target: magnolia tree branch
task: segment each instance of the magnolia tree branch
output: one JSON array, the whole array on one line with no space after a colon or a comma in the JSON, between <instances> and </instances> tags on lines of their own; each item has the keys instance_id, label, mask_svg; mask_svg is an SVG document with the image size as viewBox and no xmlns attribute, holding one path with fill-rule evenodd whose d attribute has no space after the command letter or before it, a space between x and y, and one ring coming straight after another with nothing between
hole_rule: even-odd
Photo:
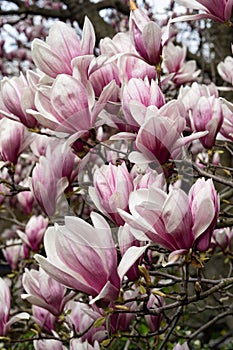
<instances>
[{"instance_id":1,"label":"magnolia tree branch","mask_svg":"<svg viewBox=\"0 0 233 350\"><path fill-rule=\"evenodd\" d=\"M116 33L112 25L108 23L100 16L99 11L106 9L114 9L118 12L124 15L129 16L129 6L118 0L107 0L96 3L91 2L87 1L80 3L76 0L64 0L63 4L67 6L67 9L60 9L46 8L35 5L26 6L23 1L11 1L18 6L18 9L0 10L0 15L4 17L11 16L23 16L21 15L27 16L31 15L32 16L39 15L46 18L57 18L63 20L76 20L82 28L84 22L85 16L88 16L89 18L94 24L96 32L97 42L102 38L106 36L112 36Z\"/></svg>"},{"instance_id":2,"label":"magnolia tree branch","mask_svg":"<svg viewBox=\"0 0 233 350\"><path fill-rule=\"evenodd\" d=\"M213 318L202 326L190 336L188 342L190 342L192 340L197 338L198 334L199 334L204 331L205 331L210 327L213 325L219 320L223 318L228 316L233 315L233 308L231 307L230 306L230 310L225 311L221 313L220 313Z\"/></svg>"}]
</instances>

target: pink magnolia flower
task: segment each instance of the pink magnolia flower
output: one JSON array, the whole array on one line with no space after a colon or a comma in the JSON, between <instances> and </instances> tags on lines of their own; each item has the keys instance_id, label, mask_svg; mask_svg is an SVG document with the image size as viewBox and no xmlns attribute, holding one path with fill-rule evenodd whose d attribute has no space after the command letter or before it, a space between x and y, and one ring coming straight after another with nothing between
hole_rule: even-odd
<instances>
[{"instance_id":1,"label":"pink magnolia flower","mask_svg":"<svg viewBox=\"0 0 233 350\"><path fill-rule=\"evenodd\" d=\"M52 137L49 137L46 135L35 134L32 143L30 144L30 148L33 154L38 158L41 156L45 156L46 150L48 146L51 142Z\"/></svg>"},{"instance_id":2,"label":"pink magnolia flower","mask_svg":"<svg viewBox=\"0 0 233 350\"><path fill-rule=\"evenodd\" d=\"M130 16L129 23L129 27L132 40L138 53L145 61L151 65L156 66L161 61L162 45L162 33L161 29L155 22L151 21L147 15L141 10L136 8L130 12Z\"/></svg>"},{"instance_id":3,"label":"pink magnolia flower","mask_svg":"<svg viewBox=\"0 0 233 350\"><path fill-rule=\"evenodd\" d=\"M4 250L3 248L3 253L6 260L10 266L12 270L17 270L19 262L27 257L27 249L25 249L25 247L22 243L21 239L17 239L11 238L6 241L6 245Z\"/></svg>"},{"instance_id":4,"label":"pink magnolia flower","mask_svg":"<svg viewBox=\"0 0 233 350\"><path fill-rule=\"evenodd\" d=\"M224 119L223 117L223 122L221 127L220 132L225 138L230 140L233 141L233 104L224 99L222 99L223 103L222 108Z\"/></svg>"},{"instance_id":5,"label":"pink magnolia flower","mask_svg":"<svg viewBox=\"0 0 233 350\"><path fill-rule=\"evenodd\" d=\"M182 345L178 343L177 343L173 349L174 350L190 350L190 348L188 346L187 342L183 343Z\"/></svg>"},{"instance_id":6,"label":"pink magnolia flower","mask_svg":"<svg viewBox=\"0 0 233 350\"><path fill-rule=\"evenodd\" d=\"M23 286L27 294L22 294L20 298L27 300L32 304L40 307L46 309L54 315L59 315L63 310L64 306L69 299L73 297L73 293L66 294L67 290L64 286L49 276L45 271L40 268L39 271L31 269L32 270L25 269L22 280Z\"/></svg>"},{"instance_id":7,"label":"pink magnolia flower","mask_svg":"<svg viewBox=\"0 0 233 350\"><path fill-rule=\"evenodd\" d=\"M89 19L85 17L82 40L80 41L74 29L63 22L58 21L54 23L50 30L45 42L39 39L35 39L32 43L32 56L35 63L40 70L55 79L58 74L66 73L67 74L72 75L72 67L71 63L73 58L93 53L95 42L95 35L93 27Z\"/></svg>"},{"instance_id":8,"label":"pink magnolia flower","mask_svg":"<svg viewBox=\"0 0 233 350\"><path fill-rule=\"evenodd\" d=\"M32 128L37 125L37 120L31 115L25 111L29 108L34 108L34 93L32 88L23 74L21 73L19 77L14 77L10 79L5 77L1 82L0 100L2 98L3 105L1 113L7 117L14 120L19 121L27 127Z\"/></svg>"},{"instance_id":9,"label":"pink magnolia flower","mask_svg":"<svg viewBox=\"0 0 233 350\"><path fill-rule=\"evenodd\" d=\"M123 256L128 249L133 246L139 247L143 245L143 243L136 239L132 233L131 232L130 227L128 224L124 224L126 225L120 227L118 231L118 239L121 256ZM131 267L128 271L127 274L127 278L128 276L129 280L134 281L138 279L140 275L140 273L138 267L140 259L138 259Z\"/></svg>"},{"instance_id":10,"label":"pink magnolia flower","mask_svg":"<svg viewBox=\"0 0 233 350\"><path fill-rule=\"evenodd\" d=\"M147 188L151 186L153 184L157 187L163 189L165 184L165 179L163 173L159 174L154 170L148 167L146 170L147 171L143 174L139 174L134 178L133 182L134 186L134 190L136 190L142 188ZM132 175L132 170L131 173Z\"/></svg>"},{"instance_id":11,"label":"pink magnolia flower","mask_svg":"<svg viewBox=\"0 0 233 350\"><path fill-rule=\"evenodd\" d=\"M179 188L172 188L168 194L161 190L152 186L147 189L140 189L131 193L129 200L129 206L130 214L120 209L118 210L126 222L130 225L132 234L138 239L145 241L149 238L153 242L163 246L174 253L173 255L181 254L185 254L192 248L203 251L208 249L213 231L216 224L219 211L219 201L217 193L211 180L198 179L196 183L191 188L188 195Z\"/></svg>"},{"instance_id":12,"label":"pink magnolia flower","mask_svg":"<svg viewBox=\"0 0 233 350\"><path fill-rule=\"evenodd\" d=\"M210 179L206 181L202 178L197 180L195 184L191 188L189 192L189 198L190 208L192 216L192 230L194 234L195 240L195 249L202 251L208 250L210 243L211 238L214 229L217 223L217 220L220 208L219 198L216 190L215 190L213 182ZM207 211L209 216L207 222L205 214Z\"/></svg>"},{"instance_id":13,"label":"pink magnolia flower","mask_svg":"<svg viewBox=\"0 0 233 350\"><path fill-rule=\"evenodd\" d=\"M172 22L180 21L195 20L201 19L204 18L209 18L215 21L222 23L228 22L230 20L232 11L233 4L233 0L216 0L209 2L205 0L176 0L177 3L191 9L200 10L205 12L195 15L191 15L183 16L173 19Z\"/></svg>"},{"instance_id":14,"label":"pink magnolia flower","mask_svg":"<svg viewBox=\"0 0 233 350\"><path fill-rule=\"evenodd\" d=\"M145 319L148 326L150 330L150 332L154 332L158 330L160 326L162 319L162 314L158 315L154 315L156 316L150 315L145 315ZM147 303L147 308L150 309L157 308L163 306L165 303L162 297L160 296L155 295L151 294Z\"/></svg>"},{"instance_id":15,"label":"pink magnolia flower","mask_svg":"<svg viewBox=\"0 0 233 350\"><path fill-rule=\"evenodd\" d=\"M23 312L10 318L11 302L11 298L10 289L7 283L4 279L0 278L0 336L6 336L8 331L10 330L12 324L22 319L29 319L29 314L25 312Z\"/></svg>"},{"instance_id":16,"label":"pink magnolia flower","mask_svg":"<svg viewBox=\"0 0 233 350\"><path fill-rule=\"evenodd\" d=\"M69 288L75 289L88 294L94 297L92 303L100 299L107 301L115 300L118 294L120 285L120 280L117 271L117 255L116 250L111 233L111 229L103 217L96 213L92 212L91 216L94 227L78 217L66 217L64 226L55 225L55 227L48 228L45 235L44 242L47 259L37 254L35 257L42 267L50 276Z\"/></svg>"},{"instance_id":17,"label":"pink magnolia flower","mask_svg":"<svg viewBox=\"0 0 233 350\"><path fill-rule=\"evenodd\" d=\"M66 320L72 330L75 330L76 333L80 334L84 333L80 340L84 341L87 340L90 344L94 344L95 340L100 341L106 338L106 332L104 324L98 327L92 327L93 323L103 315L94 310L88 305L82 302L69 301L66 305L65 310L69 311L66 316Z\"/></svg>"},{"instance_id":18,"label":"pink magnolia flower","mask_svg":"<svg viewBox=\"0 0 233 350\"><path fill-rule=\"evenodd\" d=\"M184 86L186 87L181 86L179 91L178 100L182 102L186 110L187 116L189 113L189 111L192 111L196 105L199 100L201 96L207 97L213 96L218 99L218 91L216 86L212 83L208 85L203 84L199 84L195 82L190 86Z\"/></svg>"},{"instance_id":19,"label":"pink magnolia flower","mask_svg":"<svg viewBox=\"0 0 233 350\"><path fill-rule=\"evenodd\" d=\"M196 131L208 131L208 134L200 138L200 140L203 146L208 149L212 148L214 146L217 134L222 126L223 120L223 114L222 110L221 101L213 96L209 97L209 98L202 96L197 103L193 110L192 115L194 127Z\"/></svg>"},{"instance_id":20,"label":"pink magnolia flower","mask_svg":"<svg viewBox=\"0 0 233 350\"><path fill-rule=\"evenodd\" d=\"M132 78L124 87L122 95L122 107L125 119L127 123L133 130L137 130L141 125L137 123L134 117L134 111L131 107L132 102L137 105L133 108L137 108L141 112L143 121L143 117L146 113L146 107L151 106L151 105L155 106L159 109L161 107L165 104L165 99L163 94L156 82L152 79L149 83L148 77L143 80L141 79Z\"/></svg>"},{"instance_id":21,"label":"pink magnolia flower","mask_svg":"<svg viewBox=\"0 0 233 350\"><path fill-rule=\"evenodd\" d=\"M66 348L62 345L62 341L53 339L42 339L40 340L35 340L33 341L33 345L35 350L67 350L67 348Z\"/></svg>"},{"instance_id":22,"label":"pink magnolia flower","mask_svg":"<svg viewBox=\"0 0 233 350\"><path fill-rule=\"evenodd\" d=\"M199 84L195 82L190 86L181 86L179 91L178 100L178 101L182 103L185 109L186 121L187 125L190 129L191 131L191 123L192 125L191 118L191 113L196 106L201 96L208 98L211 96L218 98L218 91L216 86L212 83L208 85L203 84Z\"/></svg>"},{"instance_id":23,"label":"pink magnolia flower","mask_svg":"<svg viewBox=\"0 0 233 350\"><path fill-rule=\"evenodd\" d=\"M88 341L83 342L79 339L74 339L76 338L72 339L71 338L70 345L70 350L100 350L100 346L98 342L96 341L93 346L87 342Z\"/></svg>"},{"instance_id":24,"label":"pink magnolia flower","mask_svg":"<svg viewBox=\"0 0 233 350\"><path fill-rule=\"evenodd\" d=\"M177 45L175 46L171 41L163 48L163 63L167 69L168 73L175 73L171 80L173 81L175 85L179 85L196 80L197 76L200 74L200 70L196 70L196 61L192 60L192 61L185 62L186 55L186 51L187 51L186 47L181 47Z\"/></svg>"},{"instance_id":25,"label":"pink magnolia flower","mask_svg":"<svg viewBox=\"0 0 233 350\"><path fill-rule=\"evenodd\" d=\"M93 187L89 189L89 193L94 203L98 209L111 219L118 225L125 224L117 211L118 207L126 211L128 207L128 200L130 192L133 190L133 181L131 176L124 162L121 165L117 166L110 163L108 165L104 165L99 169L96 170L94 174L94 189Z\"/></svg>"},{"instance_id":26,"label":"pink magnolia flower","mask_svg":"<svg viewBox=\"0 0 233 350\"><path fill-rule=\"evenodd\" d=\"M56 209L56 204L58 199L63 193L65 189L68 185L68 181L66 177L57 177L54 173L53 169L51 166L51 161L43 156L41 156L32 173L32 178L28 179L30 180L29 185L34 196L41 208L48 216L52 216Z\"/></svg>"},{"instance_id":27,"label":"pink magnolia flower","mask_svg":"<svg viewBox=\"0 0 233 350\"><path fill-rule=\"evenodd\" d=\"M34 201L34 197L31 191L26 191L26 190L19 193L18 193L16 197L21 209L24 213L28 215L29 214L32 212ZM27 188L28 186L28 179L25 179L19 183L19 185Z\"/></svg>"},{"instance_id":28,"label":"pink magnolia flower","mask_svg":"<svg viewBox=\"0 0 233 350\"><path fill-rule=\"evenodd\" d=\"M80 160L74 153L69 145L62 140L53 139L47 146L45 154L46 159L50 162L54 175L58 179L63 178L67 178L70 185L78 173L78 167Z\"/></svg>"},{"instance_id":29,"label":"pink magnolia flower","mask_svg":"<svg viewBox=\"0 0 233 350\"><path fill-rule=\"evenodd\" d=\"M108 38L101 39L99 47L102 55L114 56L115 55L119 72L119 76L121 83L126 83L132 78L139 78L143 79L147 76L149 80L156 78L156 71L153 66L150 65L143 60L139 60L137 56L138 54L128 34L126 33L117 33L112 39ZM130 54L124 54L128 52Z\"/></svg>"},{"instance_id":30,"label":"pink magnolia flower","mask_svg":"<svg viewBox=\"0 0 233 350\"><path fill-rule=\"evenodd\" d=\"M163 115L165 111L158 111L149 107L148 106L145 118L145 122L142 124L136 137L135 145L137 150L130 153L129 158L130 161L136 164L147 164L154 162L163 165L171 158L175 159L180 152L181 147L195 139L199 138L204 134L194 133L189 136L182 137L182 133L185 129L186 125L185 119L176 113L170 115L170 112L165 112L166 116ZM140 120L141 113L135 109L134 118L138 118Z\"/></svg>"},{"instance_id":31,"label":"pink magnolia flower","mask_svg":"<svg viewBox=\"0 0 233 350\"><path fill-rule=\"evenodd\" d=\"M55 330L56 326L56 323L58 319L57 316L56 316L48 311L48 310L43 308L36 305L32 305L32 311L33 317L32 317L35 323L39 325L40 327L44 329L48 332L51 333Z\"/></svg>"},{"instance_id":32,"label":"pink magnolia flower","mask_svg":"<svg viewBox=\"0 0 233 350\"><path fill-rule=\"evenodd\" d=\"M125 301L124 305L128 308L129 312L130 313L115 313L110 316L110 329L112 334L116 333L120 331L125 332L123 331L128 331L131 322L135 317L135 316L131 311L135 310L137 307L137 302L133 300L138 296L138 291L137 289L135 290L129 290L125 291L123 297Z\"/></svg>"},{"instance_id":33,"label":"pink magnolia flower","mask_svg":"<svg viewBox=\"0 0 233 350\"><path fill-rule=\"evenodd\" d=\"M226 228L222 229L218 229L214 230L211 242L213 248L218 247L223 251L227 251L231 246L232 241L233 237L233 230L232 230L229 228Z\"/></svg>"},{"instance_id":34,"label":"pink magnolia flower","mask_svg":"<svg viewBox=\"0 0 233 350\"><path fill-rule=\"evenodd\" d=\"M37 216L33 215L31 217L26 225L25 229L25 233L19 230L18 229L17 233L24 243L28 245L33 251L38 251L43 240L44 234L48 226L48 219L43 217L42 215Z\"/></svg>"},{"instance_id":35,"label":"pink magnolia flower","mask_svg":"<svg viewBox=\"0 0 233 350\"><path fill-rule=\"evenodd\" d=\"M88 81L90 82L93 88L96 97L101 96L102 91L110 82L114 80L116 84L111 96L110 97L108 105L111 103L113 104L119 102L119 94L120 90L119 88L121 84L119 77L119 69L115 61L108 62L109 56L103 55L96 57L89 55L83 57L79 57L73 60L73 76L79 80L85 85L88 85ZM119 106L116 112L119 110Z\"/></svg>"},{"instance_id":36,"label":"pink magnolia flower","mask_svg":"<svg viewBox=\"0 0 233 350\"><path fill-rule=\"evenodd\" d=\"M0 121L0 152L2 160L11 162L16 165L19 155L28 147L32 140L32 135L29 134L26 129L23 125L15 121L5 118Z\"/></svg>"},{"instance_id":37,"label":"pink magnolia flower","mask_svg":"<svg viewBox=\"0 0 233 350\"><path fill-rule=\"evenodd\" d=\"M228 82L233 85L233 57L229 56L225 58L224 62L220 62L217 66L217 69L219 74L222 78L224 80Z\"/></svg>"},{"instance_id":38,"label":"pink magnolia flower","mask_svg":"<svg viewBox=\"0 0 233 350\"><path fill-rule=\"evenodd\" d=\"M74 77L64 74L59 74L51 86L47 85L40 89L35 96L35 105L37 110L28 110L43 126L55 131L73 134L79 132L79 136L77 138L83 135L94 126L99 113L103 110L115 89L115 82L113 81L108 84L103 90L97 101L95 99L95 94L90 82L86 85Z\"/></svg>"}]
</instances>

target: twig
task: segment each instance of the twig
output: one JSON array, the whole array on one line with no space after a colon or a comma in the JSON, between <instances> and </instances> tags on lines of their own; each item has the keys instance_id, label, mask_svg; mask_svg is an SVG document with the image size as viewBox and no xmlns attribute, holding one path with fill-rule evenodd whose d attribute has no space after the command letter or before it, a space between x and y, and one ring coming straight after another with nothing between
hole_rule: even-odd
<instances>
[{"instance_id":1,"label":"twig","mask_svg":"<svg viewBox=\"0 0 233 350\"><path fill-rule=\"evenodd\" d=\"M175 315L172 323L168 330L168 331L159 348L158 349L158 350L162 350L164 346L167 342L178 321L182 314L182 310L183 308L184 307L180 306L177 311L176 315Z\"/></svg>"},{"instance_id":2,"label":"twig","mask_svg":"<svg viewBox=\"0 0 233 350\"><path fill-rule=\"evenodd\" d=\"M219 314L213 318L208 322L206 323L202 326L190 336L188 342L189 342L193 339L195 339L198 334L204 331L215 323L220 319L233 314L233 311L231 307L231 310L226 311L220 314Z\"/></svg>"}]
</instances>

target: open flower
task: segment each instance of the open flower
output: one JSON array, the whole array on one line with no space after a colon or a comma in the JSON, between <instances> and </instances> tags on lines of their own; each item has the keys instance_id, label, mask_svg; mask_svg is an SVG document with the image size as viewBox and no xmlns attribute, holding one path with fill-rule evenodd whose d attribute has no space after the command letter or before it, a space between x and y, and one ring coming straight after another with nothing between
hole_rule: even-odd
<instances>
[{"instance_id":1,"label":"open flower","mask_svg":"<svg viewBox=\"0 0 233 350\"><path fill-rule=\"evenodd\" d=\"M23 74L21 73L19 77L15 77L11 78L4 77L1 82L0 89L1 87L0 94L0 99L2 99L3 105L3 110L0 112L7 117L14 120L19 121L26 126L30 128L35 127L37 123L36 119L29 114L26 113L26 109L30 108L34 108L34 94L33 90L31 86Z\"/></svg>"},{"instance_id":2,"label":"open flower","mask_svg":"<svg viewBox=\"0 0 233 350\"><path fill-rule=\"evenodd\" d=\"M176 18L171 22L179 21L196 20L204 18L209 18L215 21L222 23L228 22L230 20L232 11L233 4L233 0L216 0L212 1L200 0L176 0L176 2L190 9L200 10L204 12L199 14L193 15L187 15Z\"/></svg>"},{"instance_id":3,"label":"open flower","mask_svg":"<svg viewBox=\"0 0 233 350\"><path fill-rule=\"evenodd\" d=\"M32 43L32 54L34 62L41 71L54 78L59 74L65 73L72 75L72 68L71 63L72 59L76 57L93 53L95 42L95 35L93 27L89 19L86 16L84 23L82 40L80 41L74 29L70 27L62 21L56 21L51 28L45 42L39 39L35 39Z\"/></svg>"},{"instance_id":4,"label":"open flower","mask_svg":"<svg viewBox=\"0 0 233 350\"><path fill-rule=\"evenodd\" d=\"M67 74L59 74L51 86L47 85L43 86L35 95L35 104L36 110L30 109L27 112L33 115L43 126L56 131L71 134L80 133L79 137L86 133L90 129L95 126L95 124L98 114L103 110L115 89L115 81L113 81L104 87L97 101L95 99L95 95L94 90L90 82L86 86L79 80Z\"/></svg>"},{"instance_id":5,"label":"open flower","mask_svg":"<svg viewBox=\"0 0 233 350\"><path fill-rule=\"evenodd\" d=\"M68 216L65 219L65 226L56 225L47 229L45 235L44 242L47 259L37 254L35 257L45 271L53 278L62 284L68 287L88 294L94 297L93 302L100 299L107 301L115 300L118 295L120 284L120 280L117 271L117 255L115 245L111 233L111 229L103 217L96 213L92 213L91 216L94 226L92 226L80 218Z\"/></svg>"},{"instance_id":6,"label":"open flower","mask_svg":"<svg viewBox=\"0 0 233 350\"><path fill-rule=\"evenodd\" d=\"M191 188L188 195L179 188L172 188L168 194L152 185L149 189L139 189L131 194L129 200L129 206L130 214L122 210L118 210L126 222L130 225L132 234L138 239L146 241L148 239L155 243L159 244L171 251L175 252L175 255L188 253L189 249L193 248L201 251L205 251L209 248L211 237L216 224L219 211L219 201L217 193L211 180L198 179L196 183Z\"/></svg>"},{"instance_id":7,"label":"open flower","mask_svg":"<svg viewBox=\"0 0 233 350\"><path fill-rule=\"evenodd\" d=\"M229 56L227 56L224 61L219 63L217 67L218 72L222 78L223 79L233 85L233 57ZM232 48L233 50L233 47Z\"/></svg>"},{"instance_id":8,"label":"open flower","mask_svg":"<svg viewBox=\"0 0 233 350\"><path fill-rule=\"evenodd\" d=\"M123 225L124 222L119 214L118 215L117 209L120 208L127 211L128 205L128 200L130 192L133 190L133 180L124 162L118 166L111 164L104 165L99 169L95 171L94 176L94 188L90 188L89 191L91 197L93 201L99 210L105 214L110 218L118 225Z\"/></svg>"},{"instance_id":9,"label":"open flower","mask_svg":"<svg viewBox=\"0 0 233 350\"><path fill-rule=\"evenodd\" d=\"M54 315L59 315L62 311L65 304L73 295L73 293L68 294L65 296L66 292L66 288L58 282L49 276L41 267L39 271L35 270L30 270L26 269L22 279L24 289L28 294L22 294L20 298L25 299L32 304L46 309Z\"/></svg>"}]
</instances>

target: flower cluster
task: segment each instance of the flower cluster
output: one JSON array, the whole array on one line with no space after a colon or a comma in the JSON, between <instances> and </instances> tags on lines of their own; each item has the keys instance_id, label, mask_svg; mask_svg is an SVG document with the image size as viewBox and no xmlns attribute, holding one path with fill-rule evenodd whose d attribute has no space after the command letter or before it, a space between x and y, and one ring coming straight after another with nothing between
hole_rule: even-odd
<instances>
[{"instance_id":1,"label":"flower cluster","mask_svg":"<svg viewBox=\"0 0 233 350\"><path fill-rule=\"evenodd\" d=\"M228 185L229 180L217 174L218 169L229 173L231 169L222 167L218 140L233 141L233 108L231 102L219 97L217 88L213 83L208 86L195 81L200 74L195 61L186 62L186 49L174 44L170 31L171 23L162 29L132 3L128 33L118 33L114 37L100 40L98 57L94 56L95 32L90 20L86 17L81 40L69 25L59 21L53 24L45 41L34 39L32 46L32 56L37 69L17 78L5 78L1 81L0 106L1 205L11 213L15 207L11 220L14 224L2 233L3 256L11 274L0 280L0 335L6 337L13 332L12 324L17 321L34 329L33 345L35 349L100 349L125 336L137 339L152 338L173 329L186 305L208 296L206 292L201 295L201 270L207 257L218 249L224 254L232 257L231 245L232 231L228 228L220 229L216 226L225 222L220 217L220 197L215 186L218 182ZM195 19L207 17L222 22L228 22L233 1L216 1L210 6L203 1L190 1L178 0L182 4L205 13L179 19ZM232 58L228 57L218 66L219 74L232 85ZM195 286L196 295L190 296L189 266L198 271ZM181 267L177 275L160 271L167 267ZM174 314L165 313L172 308L169 298L175 299ZM19 298L28 312L18 312ZM188 343L178 344L173 349L188 349ZM178 282L179 288L171 292L166 290Z\"/></svg>"}]
</instances>

